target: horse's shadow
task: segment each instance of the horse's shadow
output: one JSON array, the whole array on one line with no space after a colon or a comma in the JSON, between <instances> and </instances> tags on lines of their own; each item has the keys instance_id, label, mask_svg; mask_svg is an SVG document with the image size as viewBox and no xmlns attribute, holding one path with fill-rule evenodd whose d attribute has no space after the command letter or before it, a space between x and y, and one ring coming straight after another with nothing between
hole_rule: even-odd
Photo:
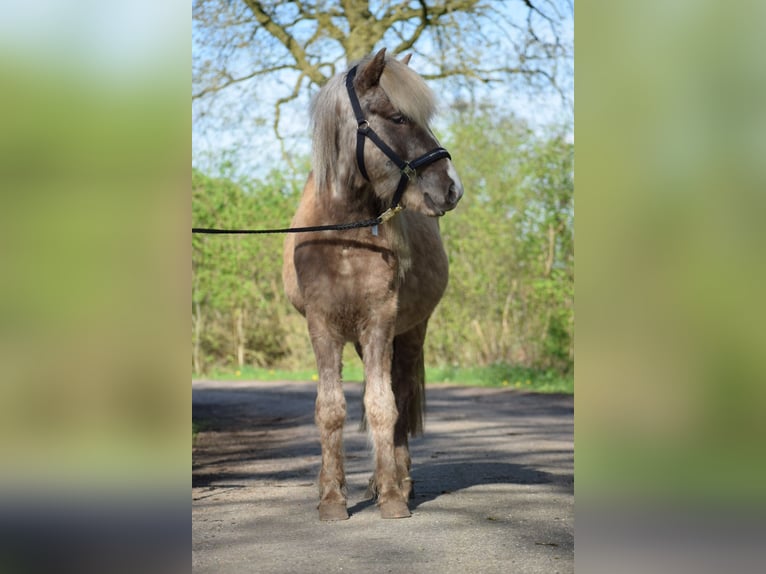
<instances>
[{"instance_id":1,"label":"horse's shadow","mask_svg":"<svg viewBox=\"0 0 766 574\"><path fill-rule=\"evenodd\" d=\"M412 469L412 476L414 484L414 496L410 497L409 508L413 510L442 496L447 496L473 486L505 484L515 485L542 484L553 484L565 491L573 492L573 477L569 475L555 475L520 464L496 462L457 461L459 462L438 462L422 464ZM352 515L374 505L374 499L365 499L353 505L348 510Z\"/></svg>"}]
</instances>

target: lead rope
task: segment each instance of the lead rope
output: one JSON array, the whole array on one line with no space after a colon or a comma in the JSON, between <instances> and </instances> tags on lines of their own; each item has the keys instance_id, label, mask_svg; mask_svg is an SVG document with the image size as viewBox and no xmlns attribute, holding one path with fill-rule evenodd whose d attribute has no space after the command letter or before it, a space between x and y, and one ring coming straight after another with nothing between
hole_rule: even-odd
<instances>
[{"instance_id":1,"label":"lead rope","mask_svg":"<svg viewBox=\"0 0 766 574\"><path fill-rule=\"evenodd\" d=\"M268 234L309 232L328 231L341 231L358 228L373 227L373 234L377 235L377 226L388 221L404 208L401 205L394 208L390 208L377 217L359 222L339 224L291 228L258 230L252 229L226 229L204 228L192 228L192 233L201 234Z\"/></svg>"}]
</instances>

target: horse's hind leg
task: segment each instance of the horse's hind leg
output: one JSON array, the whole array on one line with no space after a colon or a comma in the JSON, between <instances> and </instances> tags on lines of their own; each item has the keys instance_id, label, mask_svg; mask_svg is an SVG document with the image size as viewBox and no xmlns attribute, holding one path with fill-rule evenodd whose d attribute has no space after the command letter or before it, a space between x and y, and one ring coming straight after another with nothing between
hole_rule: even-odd
<instances>
[{"instance_id":1,"label":"horse's hind leg","mask_svg":"<svg viewBox=\"0 0 766 574\"><path fill-rule=\"evenodd\" d=\"M322 463L319 479L319 488L320 500L318 508L320 520L343 520L348 518L346 488L343 461L343 446L342 435L346 412L346 402L342 387L341 376L341 359L343 344L318 324L310 321L309 329L317 363L319 378L315 411L315 420L320 432Z\"/></svg>"},{"instance_id":2,"label":"horse's hind leg","mask_svg":"<svg viewBox=\"0 0 766 574\"><path fill-rule=\"evenodd\" d=\"M427 324L425 321L408 332L395 336L392 370L392 381L398 413L394 434L396 469L397 467L397 480L404 496L411 499L414 495L413 484L410 474L411 462L407 436L420 434L423 429L423 413L425 405L425 379L423 349Z\"/></svg>"}]
</instances>

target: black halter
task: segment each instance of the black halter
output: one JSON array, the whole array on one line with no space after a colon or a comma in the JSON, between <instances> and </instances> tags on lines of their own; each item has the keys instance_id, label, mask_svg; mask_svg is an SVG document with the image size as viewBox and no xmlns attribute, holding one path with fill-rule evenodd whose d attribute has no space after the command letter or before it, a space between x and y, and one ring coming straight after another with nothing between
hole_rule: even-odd
<instances>
[{"instance_id":1,"label":"black halter","mask_svg":"<svg viewBox=\"0 0 766 574\"><path fill-rule=\"evenodd\" d=\"M399 169L401 173L401 177L388 212L394 213L402 209L399 203L408 183L417 176L417 169L427 166L443 158L451 159L449 152L442 147L438 147L409 162L403 160L376 134L364 117L359 100L352 84L357 71L356 65L348 73L346 79L346 86L351 104L358 124L357 133L356 158L359 170L364 178L369 181L369 177L364 165L364 148L365 138L369 138Z\"/></svg>"}]
</instances>

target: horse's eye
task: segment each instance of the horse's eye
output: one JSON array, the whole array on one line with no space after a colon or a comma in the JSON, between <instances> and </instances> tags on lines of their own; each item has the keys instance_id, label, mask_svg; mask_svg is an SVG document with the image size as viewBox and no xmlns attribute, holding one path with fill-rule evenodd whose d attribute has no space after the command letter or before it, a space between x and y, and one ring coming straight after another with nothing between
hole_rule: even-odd
<instances>
[{"instance_id":1,"label":"horse's eye","mask_svg":"<svg viewBox=\"0 0 766 574\"><path fill-rule=\"evenodd\" d=\"M400 114L397 114L390 117L389 120L394 123L402 125L407 123L407 119L404 115Z\"/></svg>"}]
</instances>

